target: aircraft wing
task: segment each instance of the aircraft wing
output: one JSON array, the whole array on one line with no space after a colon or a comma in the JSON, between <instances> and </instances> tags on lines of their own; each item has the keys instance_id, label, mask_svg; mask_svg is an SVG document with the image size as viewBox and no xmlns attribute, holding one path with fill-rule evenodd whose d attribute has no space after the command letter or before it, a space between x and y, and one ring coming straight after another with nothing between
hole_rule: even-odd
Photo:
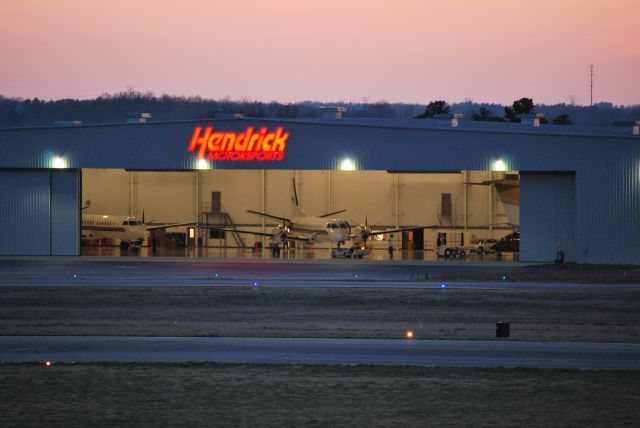
<instances>
[{"instance_id":1,"label":"aircraft wing","mask_svg":"<svg viewBox=\"0 0 640 428\"><path fill-rule=\"evenodd\" d=\"M260 212L252 210L247 210L247 212L257 215L274 219L288 223L291 223L291 220L287 218L283 217L276 216L271 214Z\"/></svg>"},{"instance_id":2,"label":"aircraft wing","mask_svg":"<svg viewBox=\"0 0 640 428\"><path fill-rule=\"evenodd\" d=\"M373 230L370 232L370 236L377 235L393 233L408 231L414 230L417 229L428 229L437 228L437 226L416 226L414 227L409 227L394 229L377 230Z\"/></svg>"},{"instance_id":3,"label":"aircraft wing","mask_svg":"<svg viewBox=\"0 0 640 428\"><path fill-rule=\"evenodd\" d=\"M253 231L232 228L228 228L215 226L205 225L199 224L198 227L202 228L222 231L234 233L253 234L251 235L263 236L273 238L274 234L272 233ZM309 242L309 238L303 237L287 234L287 240L293 240Z\"/></svg>"},{"instance_id":4,"label":"aircraft wing","mask_svg":"<svg viewBox=\"0 0 640 428\"><path fill-rule=\"evenodd\" d=\"M291 234L287 235L287 240L292 240L304 242L309 242L311 238L307 237L300 236L290 235Z\"/></svg>"},{"instance_id":5,"label":"aircraft wing","mask_svg":"<svg viewBox=\"0 0 640 428\"><path fill-rule=\"evenodd\" d=\"M346 209L341 209L343 210L340 210L328 213L318 216L320 218L324 218L328 217L341 213L346 212Z\"/></svg>"},{"instance_id":6,"label":"aircraft wing","mask_svg":"<svg viewBox=\"0 0 640 428\"><path fill-rule=\"evenodd\" d=\"M372 234L383 234L394 233L413 230L418 229L423 229L430 228L430 226L419 226L417 227L409 227L394 229L376 230L372 231Z\"/></svg>"},{"instance_id":7,"label":"aircraft wing","mask_svg":"<svg viewBox=\"0 0 640 428\"><path fill-rule=\"evenodd\" d=\"M209 229L222 231L229 232L243 233L256 235L260 236L273 237L273 234L271 233L252 231L237 229L233 228L229 228L214 226L199 224L198 225L199 228Z\"/></svg>"},{"instance_id":8,"label":"aircraft wing","mask_svg":"<svg viewBox=\"0 0 640 428\"><path fill-rule=\"evenodd\" d=\"M153 230L164 229L173 227L184 226L196 225L198 223L196 222L188 222L184 223L178 223L170 224L155 226L147 226L146 229L149 230Z\"/></svg>"}]
</instances>

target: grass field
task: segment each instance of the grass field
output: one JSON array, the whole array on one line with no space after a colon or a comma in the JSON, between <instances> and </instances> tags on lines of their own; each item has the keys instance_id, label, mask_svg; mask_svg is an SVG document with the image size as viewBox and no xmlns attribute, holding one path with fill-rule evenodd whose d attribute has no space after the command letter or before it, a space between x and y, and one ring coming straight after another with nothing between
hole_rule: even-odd
<instances>
[{"instance_id":1,"label":"grass field","mask_svg":"<svg viewBox=\"0 0 640 428\"><path fill-rule=\"evenodd\" d=\"M589 372L562 370L474 369L364 366L281 366L214 364L172 365L150 364L58 365L46 369L42 366L0 364L0 412L3 426L232 426L236 427L269 426L567 426L613 427L636 426L640 417L640 372Z\"/></svg>"},{"instance_id":2,"label":"grass field","mask_svg":"<svg viewBox=\"0 0 640 428\"><path fill-rule=\"evenodd\" d=\"M396 288L310 288L262 287L258 288L202 287L1 287L0 292L0 335L123 335L367 338L401 338L408 327L414 331L417 339L495 339L495 322L510 321L512 340L622 342L640 342L640 291L603 289L584 291L418 289Z\"/></svg>"},{"instance_id":3,"label":"grass field","mask_svg":"<svg viewBox=\"0 0 640 428\"><path fill-rule=\"evenodd\" d=\"M636 427L640 418L640 372L402 367L204 364L56 364L49 369L37 364L0 364L0 426L229 426L236 427L269 426L581 426ZM386 338L401 338L408 327L415 331L417 339L495 339L495 321L511 321L511 340L563 340L609 342L638 342L640 338L640 291L603 289L583 291L419 289L401 288L163 287L1 287L0 292L0 335L119 335Z\"/></svg>"}]
</instances>

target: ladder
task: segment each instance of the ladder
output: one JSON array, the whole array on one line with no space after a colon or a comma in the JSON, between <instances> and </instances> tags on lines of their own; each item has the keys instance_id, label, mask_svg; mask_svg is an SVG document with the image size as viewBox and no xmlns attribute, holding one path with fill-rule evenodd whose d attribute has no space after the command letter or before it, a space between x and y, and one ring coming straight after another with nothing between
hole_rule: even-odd
<instances>
[{"instance_id":1,"label":"ladder","mask_svg":"<svg viewBox=\"0 0 640 428\"><path fill-rule=\"evenodd\" d=\"M211 205L208 201L202 204L200 215L201 215L201 223L208 226L221 227L227 229L235 229L236 227L231 217L228 213L223 211L214 213L210 211L211 209ZM225 246L226 248L227 233L230 233L235 243L237 248L244 248L245 244L244 240L238 232L231 230L224 233Z\"/></svg>"}]
</instances>

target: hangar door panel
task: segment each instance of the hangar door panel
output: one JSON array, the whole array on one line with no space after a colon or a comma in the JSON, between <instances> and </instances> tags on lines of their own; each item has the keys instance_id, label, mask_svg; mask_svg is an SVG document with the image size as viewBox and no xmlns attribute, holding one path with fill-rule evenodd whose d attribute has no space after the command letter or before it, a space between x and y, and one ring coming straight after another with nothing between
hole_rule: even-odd
<instances>
[{"instance_id":1,"label":"hangar door panel","mask_svg":"<svg viewBox=\"0 0 640 428\"><path fill-rule=\"evenodd\" d=\"M0 171L0 225L0 255L50 255L50 171L13 171Z\"/></svg>"},{"instance_id":2,"label":"hangar door panel","mask_svg":"<svg viewBox=\"0 0 640 428\"><path fill-rule=\"evenodd\" d=\"M520 260L551 262L555 260L557 247L561 247L565 253L565 261L576 261L576 209L575 186L575 174L562 174L532 173L520 172L521 186L520 216L521 224Z\"/></svg>"},{"instance_id":3,"label":"hangar door panel","mask_svg":"<svg viewBox=\"0 0 640 428\"><path fill-rule=\"evenodd\" d=\"M78 176L75 170L70 171L51 171L51 255L78 255L80 252L80 240L78 203L80 199L79 193L79 183Z\"/></svg>"}]
</instances>

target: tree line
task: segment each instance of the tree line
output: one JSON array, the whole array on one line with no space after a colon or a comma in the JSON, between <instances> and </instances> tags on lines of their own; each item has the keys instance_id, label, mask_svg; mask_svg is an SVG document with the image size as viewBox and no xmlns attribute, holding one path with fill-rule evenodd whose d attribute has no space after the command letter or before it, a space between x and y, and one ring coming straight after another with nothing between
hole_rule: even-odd
<instances>
[{"instance_id":1,"label":"tree line","mask_svg":"<svg viewBox=\"0 0 640 428\"><path fill-rule=\"evenodd\" d=\"M536 107L531 98L522 98L514 101L512 105L503 107L504 116L495 115L492 110L486 107L480 107L476 113L472 113L470 116L473 121L506 122L520 122L523 116L534 116ZM432 118L451 114L451 107L443 100L429 102L424 112L413 118L419 119ZM565 112L554 117L551 123L558 125L571 125L571 116ZM550 122L543 113L539 118L541 124L547 124Z\"/></svg>"},{"instance_id":2,"label":"tree line","mask_svg":"<svg viewBox=\"0 0 640 428\"><path fill-rule=\"evenodd\" d=\"M640 106L615 106L610 103L598 103L591 107L564 104L546 105L536 105L531 98L521 98L509 106L494 104L468 102L448 104L445 100L438 100L425 104L374 102L345 102L325 103L313 101L304 101L295 103L263 102L248 99L234 100L226 98L216 100L197 97L157 96L151 93L128 91L115 94L106 94L94 99L66 99L46 101L37 98L31 99L8 98L0 95L0 127L22 127L50 125L58 121L80 121L85 124L123 123L128 114L139 112L152 113L152 121L162 121L212 118L227 114L241 114L248 117L265 118L321 118L320 107L333 106L347 106L343 118L428 118L437 114L462 113L465 119L481 121L519 121L518 116L524 114L543 113L550 123L607 126L616 123L640 120Z\"/></svg>"}]
</instances>

